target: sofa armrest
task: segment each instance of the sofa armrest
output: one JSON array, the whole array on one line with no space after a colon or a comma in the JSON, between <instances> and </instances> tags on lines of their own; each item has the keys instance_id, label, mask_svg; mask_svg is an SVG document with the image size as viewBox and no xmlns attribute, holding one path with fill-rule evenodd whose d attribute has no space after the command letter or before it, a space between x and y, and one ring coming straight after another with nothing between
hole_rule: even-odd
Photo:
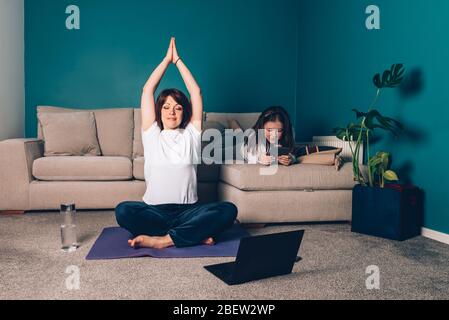
<instances>
[{"instance_id":1,"label":"sofa armrest","mask_svg":"<svg viewBox=\"0 0 449 320\"><path fill-rule=\"evenodd\" d=\"M0 142L0 210L29 210L29 186L31 181L34 180L32 173L32 168L34 160L43 156L44 152L44 141L36 139L8 139Z\"/></svg>"}]
</instances>

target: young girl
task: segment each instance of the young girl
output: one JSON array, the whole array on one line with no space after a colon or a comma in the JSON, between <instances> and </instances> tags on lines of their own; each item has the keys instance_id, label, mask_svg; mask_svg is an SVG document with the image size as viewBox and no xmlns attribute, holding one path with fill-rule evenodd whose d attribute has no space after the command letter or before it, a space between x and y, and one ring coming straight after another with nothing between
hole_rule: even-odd
<instances>
[{"instance_id":1,"label":"young girl","mask_svg":"<svg viewBox=\"0 0 449 320\"><path fill-rule=\"evenodd\" d=\"M295 143L293 135L292 124L287 111L283 107L277 106L267 108L262 113L256 123L252 128L254 130L253 134L249 135L247 143L243 144L241 151L244 159L251 164L259 163L265 165L269 165L276 161L273 157L273 152L270 152L270 146L277 144L278 152L277 162L282 165L287 166L297 163L306 164L333 165L338 170L342 163L342 159L335 152L317 152L312 154L302 155L302 150L295 147ZM262 141L259 141L259 130L263 130ZM280 150L285 151L279 155Z\"/></svg>"},{"instance_id":2,"label":"young girl","mask_svg":"<svg viewBox=\"0 0 449 320\"><path fill-rule=\"evenodd\" d=\"M282 165L288 166L297 162L295 155L294 157L295 147L292 126L289 115L285 109L279 106L270 107L263 111L256 123L252 128L254 132L248 136L248 140L242 146L241 150L244 160L251 164L259 163L265 165L269 165L274 161L276 161L270 153L270 146L277 143L279 147L287 148L288 154L278 155L277 162ZM259 138L259 130L263 130L263 135Z\"/></svg>"},{"instance_id":3,"label":"young girl","mask_svg":"<svg viewBox=\"0 0 449 320\"><path fill-rule=\"evenodd\" d=\"M145 161L144 172L147 188L143 198L143 202L127 201L121 203L115 208L116 218L119 225L132 233L136 237L128 241L131 247L140 247L164 248L169 246L184 247L204 243L213 245L215 236L233 225L237 215L237 209L234 204L227 202L198 204L196 166L200 158L203 105L201 91L192 75L178 54L174 38L172 38L165 58L153 72L144 87L141 102L142 124L141 130ZM163 90L154 102L154 94L166 70L172 62L178 68L190 95L191 101L180 91L176 89Z\"/></svg>"}]
</instances>

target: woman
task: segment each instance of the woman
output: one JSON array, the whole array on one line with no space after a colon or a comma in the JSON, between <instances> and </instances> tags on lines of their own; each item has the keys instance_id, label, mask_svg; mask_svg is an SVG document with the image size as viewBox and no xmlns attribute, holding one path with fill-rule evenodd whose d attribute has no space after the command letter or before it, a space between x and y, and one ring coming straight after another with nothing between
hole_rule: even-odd
<instances>
[{"instance_id":1,"label":"woman","mask_svg":"<svg viewBox=\"0 0 449 320\"><path fill-rule=\"evenodd\" d=\"M143 198L143 202L127 201L120 203L115 209L118 224L132 233L136 238L128 240L131 247L148 247L162 249L170 246L183 247L201 244L214 244L214 237L234 224L238 211L234 204L227 202L204 204L198 204L196 166L200 158L203 105L201 91L192 75L178 54L175 39L171 38L167 55L151 75L143 89L141 102L142 124L142 140L144 148L145 165L144 171L147 188ZM184 81L191 98L191 103L182 92L176 89L163 90L154 103L154 94L166 70L172 62L177 67Z\"/></svg>"}]
</instances>

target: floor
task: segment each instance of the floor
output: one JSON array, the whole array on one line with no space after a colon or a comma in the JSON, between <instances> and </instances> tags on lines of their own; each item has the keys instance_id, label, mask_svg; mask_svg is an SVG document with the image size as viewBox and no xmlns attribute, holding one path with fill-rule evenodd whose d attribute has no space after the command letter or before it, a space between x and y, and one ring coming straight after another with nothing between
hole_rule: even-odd
<instances>
[{"instance_id":1,"label":"floor","mask_svg":"<svg viewBox=\"0 0 449 320\"><path fill-rule=\"evenodd\" d=\"M296 264L292 274L253 282L237 286L228 286L203 269L203 265L230 261L234 258L166 259L146 258L94 261L84 259L103 228L116 225L113 211L79 211L77 219L80 231L81 247L74 253L64 253L59 250L60 241L58 212L32 212L22 216L0 216L0 299L199 299L425 299L449 299L449 246L420 236L402 243L351 233L349 224L272 225L259 229L249 229L253 235L298 229L306 229L300 252L303 260ZM79 287L73 275L79 269ZM377 273L371 274L372 270L378 270L379 282L374 281ZM378 283L378 289L367 289L367 283L375 288Z\"/></svg>"}]
</instances>

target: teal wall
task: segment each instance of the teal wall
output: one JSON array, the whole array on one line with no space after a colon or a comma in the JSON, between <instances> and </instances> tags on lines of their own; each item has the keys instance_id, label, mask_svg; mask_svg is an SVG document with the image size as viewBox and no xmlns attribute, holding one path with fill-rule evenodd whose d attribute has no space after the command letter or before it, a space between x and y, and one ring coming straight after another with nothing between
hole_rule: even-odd
<instances>
[{"instance_id":1,"label":"teal wall","mask_svg":"<svg viewBox=\"0 0 449 320\"><path fill-rule=\"evenodd\" d=\"M403 62L408 70L408 86L397 90L384 91L378 106L381 112L401 120L408 130L397 140L384 136L374 147L374 151L382 149L393 153L393 167L403 180L417 184L426 191L425 227L449 234L449 197L448 193L449 173L446 164L449 155L446 146L449 139L449 91L446 71L449 71L449 45L447 38L449 19L449 0L378 0L374 2L361 0L314 0L306 1L284 0L224 0L220 1L192 0L153 1L147 0L25 0L26 137L36 137L36 105L51 105L82 108L94 108L139 106L141 88L151 72L164 56L170 35L176 36L180 54L196 77L203 90L206 111L229 112L245 112L258 111L271 104L285 105L294 119L298 140L309 140L311 136L331 134L330 128L344 125L353 118L352 108L366 109L375 92L371 79L374 74L397 62ZM65 8L71 3L81 8L81 31L65 30ZM372 3L381 8L381 30L368 31L365 27L365 8ZM176 69L171 66L160 87L184 87Z\"/></svg>"},{"instance_id":2,"label":"teal wall","mask_svg":"<svg viewBox=\"0 0 449 320\"><path fill-rule=\"evenodd\" d=\"M51 105L82 108L92 108L140 106L141 89L152 71L165 56L171 35L176 36L179 53L196 78L202 88L206 111L231 112L258 111L272 104L283 104L291 113L295 112L297 46L297 4L295 0L169 0L25 0L26 84L26 137L36 137L36 105ZM65 8L71 4L79 5L81 13L81 30L70 31L65 28ZM176 87L186 90L175 67L171 66L159 88Z\"/></svg>"},{"instance_id":3,"label":"teal wall","mask_svg":"<svg viewBox=\"0 0 449 320\"><path fill-rule=\"evenodd\" d=\"M411 181L425 190L426 198L425 227L449 234L449 171L448 167L449 151L447 147L449 139L449 46L448 40L449 20L449 0L379 0L373 1L351 0L315 0L299 2L299 34L297 104L297 133L300 138L307 139L313 135L331 134L330 128L345 125L354 118L351 108L367 109L375 94L372 78L375 73L382 71L393 63L403 62L408 70L408 84L400 89L383 92L378 107L381 112L401 120L407 128L405 134L397 140L385 136L376 144L374 151L382 149L393 154L393 168L399 172L401 178ZM378 5L381 11L381 30L368 31L365 27L365 8L372 3Z\"/></svg>"}]
</instances>

